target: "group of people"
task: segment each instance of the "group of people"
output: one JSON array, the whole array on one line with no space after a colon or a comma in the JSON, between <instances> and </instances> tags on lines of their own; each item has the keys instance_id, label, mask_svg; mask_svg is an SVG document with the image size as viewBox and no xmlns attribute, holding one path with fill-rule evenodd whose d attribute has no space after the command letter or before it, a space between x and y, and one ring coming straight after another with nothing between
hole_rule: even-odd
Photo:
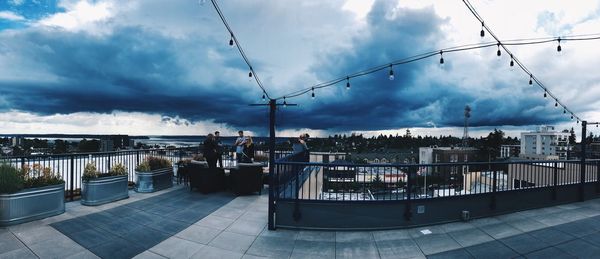
<instances>
[{"instance_id":1,"label":"group of people","mask_svg":"<svg viewBox=\"0 0 600 259\"><path fill-rule=\"evenodd\" d=\"M216 168L218 161L219 167L223 167L222 155L224 151L224 147L222 142L220 138L220 132L215 130L214 134L209 133L203 143L203 153L206 160L209 168ZM254 158L254 144L251 136L244 136L244 131L238 131L239 136L234 144L236 148L236 159L238 163L249 163L253 162Z\"/></svg>"}]
</instances>

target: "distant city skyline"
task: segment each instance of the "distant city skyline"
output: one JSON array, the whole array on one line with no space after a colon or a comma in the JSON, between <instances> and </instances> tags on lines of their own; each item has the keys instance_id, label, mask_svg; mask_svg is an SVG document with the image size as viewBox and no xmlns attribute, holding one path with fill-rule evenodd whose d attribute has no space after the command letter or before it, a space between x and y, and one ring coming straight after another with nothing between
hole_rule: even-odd
<instances>
[{"instance_id":1,"label":"distant city skyline","mask_svg":"<svg viewBox=\"0 0 600 259\"><path fill-rule=\"evenodd\" d=\"M228 46L229 36L210 3L202 5L196 0L161 1L73 0L10 0L0 3L0 134L26 133L165 135L203 135L217 130L233 136L240 128L260 137L267 135L268 117L266 107L252 107L247 104L261 102L262 92L248 77L248 70L237 51ZM554 106L553 100L543 98L543 91L527 84L528 76L517 70L511 71L507 54L497 59L495 47L465 52L444 54L445 64L440 68L437 57L394 67L395 81L388 80L386 70L352 81L352 88L346 91L344 82L335 87L315 91L315 101L307 95L289 100L300 106L281 108L277 117L278 136L295 136L302 132L317 136L358 133L370 136L382 134L402 135L408 127L415 135L445 135L462 136L463 108L468 104L473 108L469 132L472 137L485 136L496 127L513 137L542 125L555 125L558 130L574 128L579 139L581 131L578 124ZM481 27L460 1L364 1L358 0L316 1L235 1L219 1L224 13L269 93L278 96L363 69L428 51L454 46L492 40L489 35L482 39L479 35ZM509 47L562 102L584 119L600 122L600 75L596 71L600 64L598 42L563 42L561 55L556 52L556 44ZM477 10L501 39L549 37L600 33L600 1L563 1L525 2L515 1L473 2ZM590 127L591 133L600 134L596 127Z\"/></svg>"}]
</instances>

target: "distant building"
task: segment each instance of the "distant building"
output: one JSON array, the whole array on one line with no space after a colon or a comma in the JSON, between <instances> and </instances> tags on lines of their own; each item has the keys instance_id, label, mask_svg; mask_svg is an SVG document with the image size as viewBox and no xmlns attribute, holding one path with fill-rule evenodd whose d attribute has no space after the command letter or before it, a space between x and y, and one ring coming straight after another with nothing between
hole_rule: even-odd
<instances>
[{"instance_id":1,"label":"distant building","mask_svg":"<svg viewBox=\"0 0 600 259\"><path fill-rule=\"evenodd\" d=\"M18 147L22 145L23 143L23 139L25 138L21 137L12 137L11 139L11 143L13 147Z\"/></svg>"},{"instance_id":2,"label":"distant building","mask_svg":"<svg viewBox=\"0 0 600 259\"><path fill-rule=\"evenodd\" d=\"M402 151L397 151L391 150L393 151L373 152L366 152L356 153L352 154L352 161L359 161L370 164L381 164L404 163L415 163L415 156L413 152L404 150Z\"/></svg>"},{"instance_id":3,"label":"distant building","mask_svg":"<svg viewBox=\"0 0 600 259\"><path fill-rule=\"evenodd\" d=\"M100 152L111 152L115 150L114 147L114 143L112 139L113 138L103 138L101 139L100 140Z\"/></svg>"},{"instance_id":4,"label":"distant building","mask_svg":"<svg viewBox=\"0 0 600 259\"><path fill-rule=\"evenodd\" d=\"M519 157L520 152L521 148L521 145L501 145L500 150L500 157L502 158Z\"/></svg>"},{"instance_id":5,"label":"distant building","mask_svg":"<svg viewBox=\"0 0 600 259\"><path fill-rule=\"evenodd\" d=\"M556 132L554 126L541 126L536 131L530 132L525 132L521 133L520 156L521 158L535 160L554 160L559 159L563 160L567 159L567 154L571 149L568 141L570 134L569 132Z\"/></svg>"},{"instance_id":6,"label":"distant building","mask_svg":"<svg viewBox=\"0 0 600 259\"><path fill-rule=\"evenodd\" d=\"M419 147L419 163L422 164L449 163L463 163L480 161L479 154L479 149L470 147L465 148L457 147L440 147L434 146L432 147ZM468 166L462 166L462 168L451 166L446 166L434 167L427 166L420 168L419 172L424 174L439 173L449 174L454 176L460 173L468 172Z\"/></svg>"}]
</instances>

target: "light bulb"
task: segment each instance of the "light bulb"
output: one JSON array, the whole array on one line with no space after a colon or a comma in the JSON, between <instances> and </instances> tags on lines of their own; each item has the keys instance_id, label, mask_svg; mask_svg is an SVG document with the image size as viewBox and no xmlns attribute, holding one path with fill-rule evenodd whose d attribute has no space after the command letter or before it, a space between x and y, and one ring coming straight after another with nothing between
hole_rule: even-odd
<instances>
[{"instance_id":1,"label":"light bulb","mask_svg":"<svg viewBox=\"0 0 600 259\"><path fill-rule=\"evenodd\" d=\"M444 64L443 51L440 51L440 62L439 60L440 66L444 67L443 66Z\"/></svg>"},{"instance_id":2,"label":"light bulb","mask_svg":"<svg viewBox=\"0 0 600 259\"><path fill-rule=\"evenodd\" d=\"M566 109L564 109L563 112L563 114L566 114Z\"/></svg>"},{"instance_id":3,"label":"light bulb","mask_svg":"<svg viewBox=\"0 0 600 259\"><path fill-rule=\"evenodd\" d=\"M555 107L558 107L558 103L556 101L555 103Z\"/></svg>"},{"instance_id":4,"label":"light bulb","mask_svg":"<svg viewBox=\"0 0 600 259\"><path fill-rule=\"evenodd\" d=\"M345 78L347 79L346 88L348 91L350 88L349 77Z\"/></svg>"},{"instance_id":5,"label":"light bulb","mask_svg":"<svg viewBox=\"0 0 600 259\"><path fill-rule=\"evenodd\" d=\"M497 53L497 57L500 57L501 56L500 43L497 43L498 48Z\"/></svg>"},{"instance_id":6,"label":"light bulb","mask_svg":"<svg viewBox=\"0 0 600 259\"><path fill-rule=\"evenodd\" d=\"M395 77L394 76L394 72L392 68L392 65L390 65L389 78L390 81L393 81Z\"/></svg>"},{"instance_id":7,"label":"light bulb","mask_svg":"<svg viewBox=\"0 0 600 259\"><path fill-rule=\"evenodd\" d=\"M532 74L530 74L529 85L532 85L533 83L532 77L533 79Z\"/></svg>"},{"instance_id":8,"label":"light bulb","mask_svg":"<svg viewBox=\"0 0 600 259\"><path fill-rule=\"evenodd\" d=\"M482 28L480 32L480 37L482 37L482 39L485 35L484 26L484 22L482 22Z\"/></svg>"},{"instance_id":9,"label":"light bulb","mask_svg":"<svg viewBox=\"0 0 600 259\"><path fill-rule=\"evenodd\" d=\"M510 56L511 58L510 64L508 65L510 65L510 69L513 70L514 68L514 61L512 53Z\"/></svg>"},{"instance_id":10,"label":"light bulb","mask_svg":"<svg viewBox=\"0 0 600 259\"><path fill-rule=\"evenodd\" d=\"M286 107L287 107L286 97L284 97L284 99L283 106Z\"/></svg>"},{"instance_id":11,"label":"light bulb","mask_svg":"<svg viewBox=\"0 0 600 259\"><path fill-rule=\"evenodd\" d=\"M234 46L233 33L232 35L231 33L230 42L229 40L229 45L232 49Z\"/></svg>"},{"instance_id":12,"label":"light bulb","mask_svg":"<svg viewBox=\"0 0 600 259\"><path fill-rule=\"evenodd\" d=\"M560 44L561 40L560 36L557 40L558 41L557 52L559 52L559 54L562 50L562 48Z\"/></svg>"},{"instance_id":13,"label":"light bulb","mask_svg":"<svg viewBox=\"0 0 600 259\"><path fill-rule=\"evenodd\" d=\"M250 69L248 76L249 77L251 78L253 75L252 71Z\"/></svg>"},{"instance_id":14,"label":"light bulb","mask_svg":"<svg viewBox=\"0 0 600 259\"><path fill-rule=\"evenodd\" d=\"M264 93L263 92L262 99L264 102L266 98L266 97Z\"/></svg>"},{"instance_id":15,"label":"light bulb","mask_svg":"<svg viewBox=\"0 0 600 259\"><path fill-rule=\"evenodd\" d=\"M314 88L312 88L311 98L314 100L315 98Z\"/></svg>"},{"instance_id":16,"label":"light bulb","mask_svg":"<svg viewBox=\"0 0 600 259\"><path fill-rule=\"evenodd\" d=\"M544 92L544 98L547 98L547 92Z\"/></svg>"}]
</instances>

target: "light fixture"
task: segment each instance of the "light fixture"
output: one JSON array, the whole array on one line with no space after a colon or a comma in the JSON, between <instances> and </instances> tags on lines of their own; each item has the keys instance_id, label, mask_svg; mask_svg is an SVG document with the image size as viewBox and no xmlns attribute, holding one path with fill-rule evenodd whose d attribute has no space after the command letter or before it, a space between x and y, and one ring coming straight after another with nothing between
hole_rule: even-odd
<instances>
[{"instance_id":1,"label":"light fixture","mask_svg":"<svg viewBox=\"0 0 600 259\"><path fill-rule=\"evenodd\" d=\"M314 99L315 99L314 87L312 88L311 89L312 93L311 94L311 98Z\"/></svg>"},{"instance_id":2,"label":"light fixture","mask_svg":"<svg viewBox=\"0 0 600 259\"><path fill-rule=\"evenodd\" d=\"M561 52L562 50L562 48L560 44L561 40L560 36L557 40L558 41L557 52Z\"/></svg>"},{"instance_id":3,"label":"light fixture","mask_svg":"<svg viewBox=\"0 0 600 259\"><path fill-rule=\"evenodd\" d=\"M389 80L392 81L394 80L394 73L391 63L390 65L389 76Z\"/></svg>"},{"instance_id":4,"label":"light fixture","mask_svg":"<svg viewBox=\"0 0 600 259\"><path fill-rule=\"evenodd\" d=\"M346 78L347 82L346 85L346 89L349 90L350 88L349 77Z\"/></svg>"},{"instance_id":5,"label":"light fixture","mask_svg":"<svg viewBox=\"0 0 600 259\"><path fill-rule=\"evenodd\" d=\"M498 42L497 45L498 49L497 52L497 56L500 57L501 55L500 46L500 42Z\"/></svg>"},{"instance_id":6,"label":"light fixture","mask_svg":"<svg viewBox=\"0 0 600 259\"><path fill-rule=\"evenodd\" d=\"M577 120L577 124L579 124L579 120Z\"/></svg>"},{"instance_id":7,"label":"light fixture","mask_svg":"<svg viewBox=\"0 0 600 259\"><path fill-rule=\"evenodd\" d=\"M444 63L443 55L443 51L440 51L440 62L439 60L440 65L443 65Z\"/></svg>"},{"instance_id":8,"label":"light fixture","mask_svg":"<svg viewBox=\"0 0 600 259\"><path fill-rule=\"evenodd\" d=\"M566 114L566 109L563 109L563 114Z\"/></svg>"},{"instance_id":9,"label":"light fixture","mask_svg":"<svg viewBox=\"0 0 600 259\"><path fill-rule=\"evenodd\" d=\"M485 35L484 26L484 22L480 23L482 24L482 28L480 32L480 37L484 37Z\"/></svg>"},{"instance_id":10,"label":"light fixture","mask_svg":"<svg viewBox=\"0 0 600 259\"><path fill-rule=\"evenodd\" d=\"M529 85L532 85L533 83L532 77L533 78L532 74L530 74Z\"/></svg>"},{"instance_id":11,"label":"light fixture","mask_svg":"<svg viewBox=\"0 0 600 259\"><path fill-rule=\"evenodd\" d=\"M250 67L250 70L248 76L251 77L253 76L252 69L252 67Z\"/></svg>"},{"instance_id":12,"label":"light fixture","mask_svg":"<svg viewBox=\"0 0 600 259\"><path fill-rule=\"evenodd\" d=\"M547 92L545 90L544 94L544 98L547 98Z\"/></svg>"},{"instance_id":13,"label":"light fixture","mask_svg":"<svg viewBox=\"0 0 600 259\"><path fill-rule=\"evenodd\" d=\"M266 98L266 97L264 93L263 92L262 99L264 102Z\"/></svg>"},{"instance_id":14,"label":"light fixture","mask_svg":"<svg viewBox=\"0 0 600 259\"><path fill-rule=\"evenodd\" d=\"M510 66L512 69L514 66L514 61L512 53L510 56L511 57Z\"/></svg>"},{"instance_id":15,"label":"light fixture","mask_svg":"<svg viewBox=\"0 0 600 259\"><path fill-rule=\"evenodd\" d=\"M231 34L230 41L229 40L229 45L232 49L234 45L233 34Z\"/></svg>"},{"instance_id":16,"label":"light fixture","mask_svg":"<svg viewBox=\"0 0 600 259\"><path fill-rule=\"evenodd\" d=\"M573 118L573 114L571 114L571 120L573 120L574 116Z\"/></svg>"},{"instance_id":17,"label":"light fixture","mask_svg":"<svg viewBox=\"0 0 600 259\"><path fill-rule=\"evenodd\" d=\"M283 106L286 107L287 107L286 97L284 95L284 99Z\"/></svg>"},{"instance_id":18,"label":"light fixture","mask_svg":"<svg viewBox=\"0 0 600 259\"><path fill-rule=\"evenodd\" d=\"M558 107L558 102L555 102L555 107Z\"/></svg>"}]
</instances>

